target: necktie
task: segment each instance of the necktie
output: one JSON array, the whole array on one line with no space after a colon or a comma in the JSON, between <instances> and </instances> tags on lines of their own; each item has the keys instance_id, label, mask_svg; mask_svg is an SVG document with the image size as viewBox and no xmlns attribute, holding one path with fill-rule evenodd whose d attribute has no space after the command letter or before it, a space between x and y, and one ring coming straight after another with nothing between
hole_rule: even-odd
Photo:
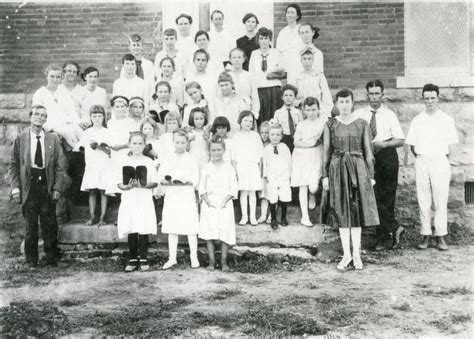
<instances>
[{"instance_id":1,"label":"necktie","mask_svg":"<svg viewBox=\"0 0 474 339\"><path fill-rule=\"evenodd\" d=\"M262 53L261 57L262 55L262 61L261 68L263 72L266 72L268 67L267 62L267 55L263 55Z\"/></svg>"},{"instance_id":2,"label":"necktie","mask_svg":"<svg viewBox=\"0 0 474 339\"><path fill-rule=\"evenodd\" d=\"M372 114L372 116L369 125L372 135L373 140L375 138L377 134L376 119L376 110L371 110Z\"/></svg>"},{"instance_id":3,"label":"necktie","mask_svg":"<svg viewBox=\"0 0 474 339\"><path fill-rule=\"evenodd\" d=\"M278 149L278 147L276 146L274 146L274 154L278 155L279 154Z\"/></svg>"},{"instance_id":4,"label":"necktie","mask_svg":"<svg viewBox=\"0 0 474 339\"><path fill-rule=\"evenodd\" d=\"M35 154L34 163L37 167L42 168L43 166L42 152L40 140L41 136L36 136L37 140L37 142Z\"/></svg>"},{"instance_id":5,"label":"necktie","mask_svg":"<svg viewBox=\"0 0 474 339\"><path fill-rule=\"evenodd\" d=\"M141 78L144 79L144 73L142 65L142 61L140 60L136 60L136 75Z\"/></svg>"},{"instance_id":6,"label":"necktie","mask_svg":"<svg viewBox=\"0 0 474 339\"><path fill-rule=\"evenodd\" d=\"M295 131L295 127L292 115L291 114L291 110L292 109L288 108L288 121L290 133L291 136L294 136Z\"/></svg>"}]
</instances>

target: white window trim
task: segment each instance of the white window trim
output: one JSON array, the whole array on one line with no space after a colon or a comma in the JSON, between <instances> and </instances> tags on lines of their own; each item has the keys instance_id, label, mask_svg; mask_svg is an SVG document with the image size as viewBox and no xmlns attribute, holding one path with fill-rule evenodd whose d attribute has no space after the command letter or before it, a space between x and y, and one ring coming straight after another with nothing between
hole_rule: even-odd
<instances>
[{"instance_id":1,"label":"white window trim","mask_svg":"<svg viewBox=\"0 0 474 339\"><path fill-rule=\"evenodd\" d=\"M417 88L421 87L428 82L434 83L441 87L474 87L474 47L473 36L470 37L470 47L469 45L471 60L470 74L465 72L465 68L458 67L446 68L420 68L413 70L408 70L407 68L409 64L409 46L411 38L410 31L407 27L410 20L410 6L407 6L407 0L405 0L404 15L405 37L405 75L397 77L396 82L396 88ZM473 21L474 7L471 3L470 10L470 24L469 31L474 33L474 19Z\"/></svg>"}]
</instances>

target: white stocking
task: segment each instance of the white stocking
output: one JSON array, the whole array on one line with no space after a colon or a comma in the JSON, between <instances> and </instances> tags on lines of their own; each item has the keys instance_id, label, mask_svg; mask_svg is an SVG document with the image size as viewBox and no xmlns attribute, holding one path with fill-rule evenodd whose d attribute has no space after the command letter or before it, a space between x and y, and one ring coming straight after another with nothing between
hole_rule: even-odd
<instances>
[{"instance_id":1,"label":"white stocking","mask_svg":"<svg viewBox=\"0 0 474 339\"><path fill-rule=\"evenodd\" d=\"M169 261L174 262L178 261L177 260L177 251L179 236L176 234L169 234L168 237L169 257Z\"/></svg>"},{"instance_id":2,"label":"white stocking","mask_svg":"<svg viewBox=\"0 0 474 339\"><path fill-rule=\"evenodd\" d=\"M349 228L341 227L339 229L343 251L343 254L344 258L351 258L350 243L350 230Z\"/></svg>"},{"instance_id":3,"label":"white stocking","mask_svg":"<svg viewBox=\"0 0 474 339\"><path fill-rule=\"evenodd\" d=\"M352 241L353 256L358 257L360 257L361 236L361 227L353 227L350 229Z\"/></svg>"}]
</instances>

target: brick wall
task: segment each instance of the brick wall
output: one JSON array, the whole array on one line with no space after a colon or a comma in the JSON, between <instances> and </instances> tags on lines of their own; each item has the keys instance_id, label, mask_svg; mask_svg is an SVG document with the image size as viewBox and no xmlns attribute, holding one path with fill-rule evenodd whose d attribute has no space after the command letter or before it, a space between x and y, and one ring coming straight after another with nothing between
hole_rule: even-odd
<instances>
[{"instance_id":1,"label":"brick wall","mask_svg":"<svg viewBox=\"0 0 474 339\"><path fill-rule=\"evenodd\" d=\"M162 19L160 2L134 3L28 3L19 9L19 3L0 3L0 38L0 72L2 80L0 84L0 93L31 93L45 83L44 68L51 62L62 63L69 59L76 60L84 68L90 65L96 66L101 73L101 84L111 93L112 83L119 75L122 55L128 51L128 40L122 33L140 33L145 40L146 57L154 57L153 32Z\"/></svg>"},{"instance_id":2,"label":"brick wall","mask_svg":"<svg viewBox=\"0 0 474 339\"><path fill-rule=\"evenodd\" d=\"M307 21L320 28L320 35L316 41L316 46L324 53L325 73L331 88L352 88L364 86L367 81L376 78L381 80L389 87L395 87L396 76L402 76L404 69L404 7L403 2L391 3L369 2L358 3L338 2L323 2L313 3L298 3L302 11L302 21ZM286 25L285 10L290 2L279 2L274 5L275 26L274 28L277 33Z\"/></svg>"}]
</instances>

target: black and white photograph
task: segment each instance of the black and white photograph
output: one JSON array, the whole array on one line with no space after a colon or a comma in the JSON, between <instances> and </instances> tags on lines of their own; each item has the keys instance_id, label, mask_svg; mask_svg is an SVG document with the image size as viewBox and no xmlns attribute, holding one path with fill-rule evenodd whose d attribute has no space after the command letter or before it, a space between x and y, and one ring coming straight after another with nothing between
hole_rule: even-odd
<instances>
[{"instance_id":1,"label":"black and white photograph","mask_svg":"<svg viewBox=\"0 0 474 339\"><path fill-rule=\"evenodd\" d=\"M474 3L470 0L435 2L424 0L341 0L297 1L245 0L11 1L0 1L0 337L5 338L199 337L204 338L286 337L330 339L363 338L473 338L474 224Z\"/></svg>"}]
</instances>

